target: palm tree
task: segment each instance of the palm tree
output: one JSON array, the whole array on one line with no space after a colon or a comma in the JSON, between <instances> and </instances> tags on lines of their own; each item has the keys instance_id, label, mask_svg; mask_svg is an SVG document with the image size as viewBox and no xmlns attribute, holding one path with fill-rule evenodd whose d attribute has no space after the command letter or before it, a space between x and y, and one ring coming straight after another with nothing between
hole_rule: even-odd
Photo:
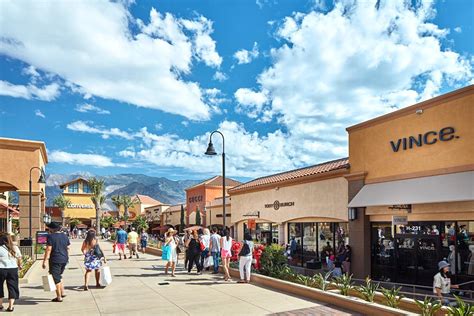
<instances>
[{"instance_id":1,"label":"palm tree","mask_svg":"<svg viewBox=\"0 0 474 316\"><path fill-rule=\"evenodd\" d=\"M146 217L143 215L141 215L137 217L133 225L134 226L135 226L138 232L146 231L147 230L149 226Z\"/></svg>"},{"instance_id":2,"label":"palm tree","mask_svg":"<svg viewBox=\"0 0 474 316\"><path fill-rule=\"evenodd\" d=\"M53 201L53 204L60 208L61 212L62 222L62 226L64 226L65 222L65 208L69 207L71 205L71 201L70 199L65 197L62 195L57 195Z\"/></svg>"},{"instance_id":3,"label":"palm tree","mask_svg":"<svg viewBox=\"0 0 474 316\"><path fill-rule=\"evenodd\" d=\"M80 220L76 218L73 218L69 220L69 224L71 228L73 228L78 225L82 223L81 222Z\"/></svg>"},{"instance_id":4,"label":"palm tree","mask_svg":"<svg viewBox=\"0 0 474 316\"><path fill-rule=\"evenodd\" d=\"M120 195L116 195L111 197L112 202L117 209L118 214L121 215L119 214L120 212L120 207L123 205L121 196Z\"/></svg>"},{"instance_id":5,"label":"palm tree","mask_svg":"<svg viewBox=\"0 0 474 316\"><path fill-rule=\"evenodd\" d=\"M184 208L183 204L181 204L180 219L180 223L179 232L182 233L183 233L185 225L185 215Z\"/></svg>"},{"instance_id":6,"label":"palm tree","mask_svg":"<svg viewBox=\"0 0 474 316\"><path fill-rule=\"evenodd\" d=\"M104 194L105 184L104 180L100 180L96 178L92 178L87 182L89 182L89 186L92 194L91 199L95 207L96 213L96 230L99 234L101 227L100 228L101 211L101 206L105 203L106 197Z\"/></svg>"},{"instance_id":7,"label":"palm tree","mask_svg":"<svg viewBox=\"0 0 474 316\"><path fill-rule=\"evenodd\" d=\"M122 195L121 198L122 204L124 208L124 212L125 224L127 224L127 221L130 215L129 212L129 208L131 208L139 202L137 199L132 199L132 197L127 195Z\"/></svg>"}]
</instances>

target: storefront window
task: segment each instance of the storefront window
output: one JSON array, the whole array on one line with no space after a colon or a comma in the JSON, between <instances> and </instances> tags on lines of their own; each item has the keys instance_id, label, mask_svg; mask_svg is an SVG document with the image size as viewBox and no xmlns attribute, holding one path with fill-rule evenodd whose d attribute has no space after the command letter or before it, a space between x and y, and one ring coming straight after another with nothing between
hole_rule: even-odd
<instances>
[{"instance_id":1,"label":"storefront window","mask_svg":"<svg viewBox=\"0 0 474 316\"><path fill-rule=\"evenodd\" d=\"M90 187L88 183L84 182L83 183L83 193L91 193Z\"/></svg>"},{"instance_id":2,"label":"storefront window","mask_svg":"<svg viewBox=\"0 0 474 316\"><path fill-rule=\"evenodd\" d=\"M255 229L249 229L247 224L245 222L243 226L244 228L244 234L249 233L254 241L261 244L268 245L272 243L278 243L278 225L273 223L256 223Z\"/></svg>"},{"instance_id":3,"label":"storefront window","mask_svg":"<svg viewBox=\"0 0 474 316\"><path fill-rule=\"evenodd\" d=\"M394 242L392 234L392 227L391 223L373 223L371 229L372 251L372 265L374 278L381 280L392 281L394 272Z\"/></svg>"},{"instance_id":4,"label":"storefront window","mask_svg":"<svg viewBox=\"0 0 474 316\"><path fill-rule=\"evenodd\" d=\"M327 267L327 260L329 256L333 253L334 255L334 234L332 228L333 227L332 223L318 223L318 250L323 266Z\"/></svg>"},{"instance_id":5,"label":"storefront window","mask_svg":"<svg viewBox=\"0 0 474 316\"><path fill-rule=\"evenodd\" d=\"M474 276L474 221L459 221L458 224L457 242L458 256L460 263L457 267L460 267L460 273L465 275Z\"/></svg>"},{"instance_id":6,"label":"storefront window","mask_svg":"<svg viewBox=\"0 0 474 316\"><path fill-rule=\"evenodd\" d=\"M279 225L275 224L273 224L272 227L272 243L277 244L279 244Z\"/></svg>"},{"instance_id":7,"label":"storefront window","mask_svg":"<svg viewBox=\"0 0 474 316\"><path fill-rule=\"evenodd\" d=\"M303 243L302 250L303 262L305 263L318 261L317 244L317 228L316 223L303 223Z\"/></svg>"},{"instance_id":8,"label":"storefront window","mask_svg":"<svg viewBox=\"0 0 474 316\"><path fill-rule=\"evenodd\" d=\"M78 182L70 184L68 186L68 192L73 193L77 193L79 192L78 187Z\"/></svg>"},{"instance_id":9,"label":"storefront window","mask_svg":"<svg viewBox=\"0 0 474 316\"><path fill-rule=\"evenodd\" d=\"M302 263L302 256L301 252L302 248L302 224L300 223L289 223L288 225L290 250L291 262L292 265L301 265Z\"/></svg>"}]
</instances>

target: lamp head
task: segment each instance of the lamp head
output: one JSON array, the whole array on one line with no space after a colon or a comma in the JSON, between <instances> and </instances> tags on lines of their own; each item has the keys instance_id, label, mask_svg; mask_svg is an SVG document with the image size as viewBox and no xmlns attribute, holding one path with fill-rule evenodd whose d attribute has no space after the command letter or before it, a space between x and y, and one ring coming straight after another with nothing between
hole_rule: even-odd
<instances>
[{"instance_id":1,"label":"lamp head","mask_svg":"<svg viewBox=\"0 0 474 316\"><path fill-rule=\"evenodd\" d=\"M213 145L212 141L210 140L208 147L205 153L207 155L217 155L217 154Z\"/></svg>"},{"instance_id":2,"label":"lamp head","mask_svg":"<svg viewBox=\"0 0 474 316\"><path fill-rule=\"evenodd\" d=\"M45 174L43 169L41 169L40 176L39 180L38 178L38 183L44 184L46 183L46 179Z\"/></svg>"}]
</instances>

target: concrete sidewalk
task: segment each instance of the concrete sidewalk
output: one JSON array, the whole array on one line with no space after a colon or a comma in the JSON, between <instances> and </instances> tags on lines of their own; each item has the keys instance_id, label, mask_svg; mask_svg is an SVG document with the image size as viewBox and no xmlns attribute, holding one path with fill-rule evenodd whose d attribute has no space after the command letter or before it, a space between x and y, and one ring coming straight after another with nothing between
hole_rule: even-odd
<instances>
[{"instance_id":1,"label":"concrete sidewalk","mask_svg":"<svg viewBox=\"0 0 474 316\"><path fill-rule=\"evenodd\" d=\"M250 284L238 284L234 282L224 282L221 275L214 275L206 273L202 275L188 274L183 268L183 262L178 263L177 277L164 276L164 262L158 257L150 255L141 255L139 259L130 259L119 261L117 255L112 255L112 244L105 242L101 243L108 260L113 276L113 283L105 289L95 289L92 285L88 292L83 291L83 257L80 253L81 241L73 240L72 245L72 255L64 276L65 287L67 296L62 303L53 303L54 292L43 292L41 278L47 272L41 269L41 263L35 265L29 278L30 283L21 286L21 299L16 303L15 313L23 315L109 315L125 314L130 315L150 315L154 314L175 315L266 315L276 313L285 313L285 315L301 315L302 309L306 315L350 315L346 312L326 305L292 296ZM96 284L91 274L90 285ZM158 283L169 283L163 286Z\"/></svg>"}]
</instances>

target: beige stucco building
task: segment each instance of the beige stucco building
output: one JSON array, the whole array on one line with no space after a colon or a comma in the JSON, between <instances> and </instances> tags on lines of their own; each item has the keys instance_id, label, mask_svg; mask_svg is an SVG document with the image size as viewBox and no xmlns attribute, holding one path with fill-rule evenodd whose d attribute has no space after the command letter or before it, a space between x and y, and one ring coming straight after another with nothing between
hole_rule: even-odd
<instances>
[{"instance_id":1,"label":"beige stucco building","mask_svg":"<svg viewBox=\"0 0 474 316\"><path fill-rule=\"evenodd\" d=\"M92 227L95 223L95 218L96 216L95 207L91 199L92 195L90 191L88 180L83 178L78 178L58 186L62 189L62 195L71 201L70 205L64 209L64 213L65 225L73 218L79 219L85 226Z\"/></svg>"},{"instance_id":2,"label":"beige stucco building","mask_svg":"<svg viewBox=\"0 0 474 316\"><path fill-rule=\"evenodd\" d=\"M44 169L48 161L47 152L44 142L5 138L0 138L0 192L11 191L17 191L19 195L20 225L20 234L21 238L29 237L29 205L29 182L31 173L32 187L32 213L31 218L32 238L34 238L36 231L44 229L43 217L45 210L45 184L38 182L41 171L36 168Z\"/></svg>"},{"instance_id":3,"label":"beige stucco building","mask_svg":"<svg viewBox=\"0 0 474 316\"><path fill-rule=\"evenodd\" d=\"M297 248L294 258L294 264L306 267L312 266L307 262L324 261L320 256L322 249L329 243L332 248L348 242L347 227L347 208L348 186L344 175L348 174L348 159L344 158L300 169L260 178L246 183L229 190L232 201L232 212L231 221L234 227L234 237L241 240L245 232L249 232L257 242L287 244L294 238Z\"/></svg>"},{"instance_id":4,"label":"beige stucco building","mask_svg":"<svg viewBox=\"0 0 474 316\"><path fill-rule=\"evenodd\" d=\"M474 280L474 86L467 87L347 128L349 135L350 173L347 177L349 184L349 207L355 211L356 218L350 222L351 241L353 246L353 253L357 260L353 260L353 272L359 279L371 274L374 279L431 285L433 276L437 271L437 264L441 259L450 260L455 284Z\"/></svg>"}]
</instances>

